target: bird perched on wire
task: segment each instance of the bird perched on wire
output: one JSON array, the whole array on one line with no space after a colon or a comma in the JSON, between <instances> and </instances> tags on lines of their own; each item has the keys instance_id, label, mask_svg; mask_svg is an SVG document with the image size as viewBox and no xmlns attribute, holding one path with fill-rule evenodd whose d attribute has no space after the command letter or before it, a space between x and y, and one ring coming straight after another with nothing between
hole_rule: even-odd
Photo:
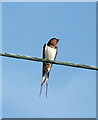
<instances>
[{"instance_id":1,"label":"bird perched on wire","mask_svg":"<svg viewBox=\"0 0 98 120\"><path fill-rule=\"evenodd\" d=\"M47 44L44 44L43 49L43 60L45 58L51 60L55 60L57 55L58 49L58 47L56 46L59 40L60 39L54 38L52 38L52 40L51 38ZM52 65L52 63L47 63L43 62L42 75L42 80L40 90L40 95L41 97L42 87L44 82L46 81L46 99L47 97L48 83L49 77L49 73L51 69Z\"/></svg>"}]
</instances>

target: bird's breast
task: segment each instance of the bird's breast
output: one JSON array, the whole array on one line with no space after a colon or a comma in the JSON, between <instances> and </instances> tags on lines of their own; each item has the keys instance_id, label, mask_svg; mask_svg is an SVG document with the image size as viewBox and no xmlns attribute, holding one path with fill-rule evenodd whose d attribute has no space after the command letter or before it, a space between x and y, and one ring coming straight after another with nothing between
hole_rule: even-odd
<instances>
[{"instance_id":1,"label":"bird's breast","mask_svg":"<svg viewBox=\"0 0 98 120\"><path fill-rule=\"evenodd\" d=\"M56 49L54 48L52 48L48 46L46 47L45 58L46 58L50 60L54 60L56 53Z\"/></svg>"}]
</instances>

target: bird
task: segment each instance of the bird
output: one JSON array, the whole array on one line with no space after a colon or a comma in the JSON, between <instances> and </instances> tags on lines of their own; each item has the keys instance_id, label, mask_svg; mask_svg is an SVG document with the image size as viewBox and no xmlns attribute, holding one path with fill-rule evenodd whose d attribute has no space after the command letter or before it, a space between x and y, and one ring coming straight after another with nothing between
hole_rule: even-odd
<instances>
[{"instance_id":1,"label":"bird","mask_svg":"<svg viewBox=\"0 0 98 120\"><path fill-rule=\"evenodd\" d=\"M43 47L43 59L54 60L55 60L58 52L57 42L58 44L59 39L55 38L51 38L46 45L46 42ZM40 88L40 92L39 96L41 96L42 88L42 87L44 83L45 81L46 83L46 99L47 97L48 86L49 74L52 67L52 63L49 63L43 62L42 71L42 80Z\"/></svg>"}]
</instances>

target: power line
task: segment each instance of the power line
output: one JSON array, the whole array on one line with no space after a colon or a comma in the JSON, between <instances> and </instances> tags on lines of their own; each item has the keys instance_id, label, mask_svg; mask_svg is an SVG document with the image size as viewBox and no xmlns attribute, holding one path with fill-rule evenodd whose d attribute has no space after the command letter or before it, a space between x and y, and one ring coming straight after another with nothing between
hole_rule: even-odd
<instances>
[{"instance_id":1,"label":"power line","mask_svg":"<svg viewBox=\"0 0 98 120\"><path fill-rule=\"evenodd\" d=\"M0 56L11 57L12 58L23 59L28 60L41 62L45 62L54 64L68 66L75 67L87 69L94 70L98 70L98 67L87 65L81 64L71 63L67 62L57 61L45 59L35 57L20 55L10 53L0 52Z\"/></svg>"}]
</instances>

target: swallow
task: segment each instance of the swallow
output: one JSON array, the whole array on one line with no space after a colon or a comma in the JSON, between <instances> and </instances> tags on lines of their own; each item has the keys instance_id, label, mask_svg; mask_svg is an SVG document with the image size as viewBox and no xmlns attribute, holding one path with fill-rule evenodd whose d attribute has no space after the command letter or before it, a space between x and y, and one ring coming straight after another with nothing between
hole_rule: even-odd
<instances>
[{"instance_id":1,"label":"swallow","mask_svg":"<svg viewBox=\"0 0 98 120\"><path fill-rule=\"evenodd\" d=\"M51 38L47 44L44 44L43 49L43 59L54 60L55 60L58 52L58 47L56 46L59 40L60 39L54 38L52 38L52 40ZM41 83L40 92L39 96L41 96L42 88L43 85L46 80L46 99L47 97L48 86L49 74L52 67L52 63L49 63L43 62L42 73L42 82Z\"/></svg>"}]
</instances>

